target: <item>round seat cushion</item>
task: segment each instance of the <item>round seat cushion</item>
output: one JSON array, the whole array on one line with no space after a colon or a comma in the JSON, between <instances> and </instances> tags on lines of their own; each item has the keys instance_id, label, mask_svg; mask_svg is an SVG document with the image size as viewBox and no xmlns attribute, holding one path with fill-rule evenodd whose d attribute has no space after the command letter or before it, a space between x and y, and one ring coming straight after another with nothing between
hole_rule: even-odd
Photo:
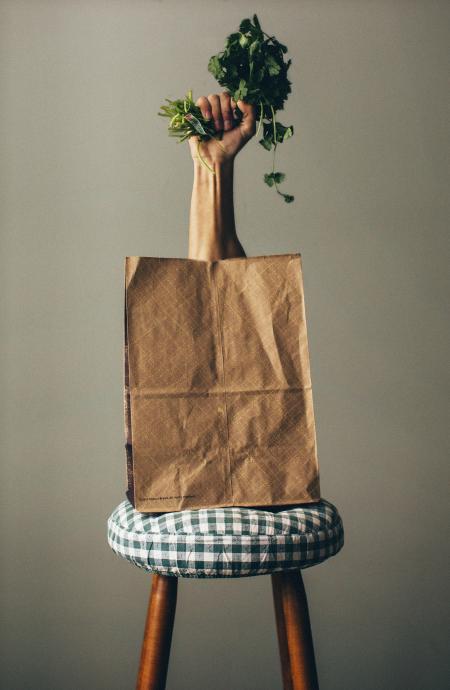
<instances>
[{"instance_id":1,"label":"round seat cushion","mask_svg":"<svg viewBox=\"0 0 450 690\"><path fill-rule=\"evenodd\" d=\"M275 510L241 507L208 508L156 514L142 513L135 510L127 498L116 507L108 519L108 543L115 553L149 572L182 577L237 577L268 574L273 572L311 567L336 554L344 545L344 532L341 518L336 507L327 500Z\"/></svg>"}]
</instances>

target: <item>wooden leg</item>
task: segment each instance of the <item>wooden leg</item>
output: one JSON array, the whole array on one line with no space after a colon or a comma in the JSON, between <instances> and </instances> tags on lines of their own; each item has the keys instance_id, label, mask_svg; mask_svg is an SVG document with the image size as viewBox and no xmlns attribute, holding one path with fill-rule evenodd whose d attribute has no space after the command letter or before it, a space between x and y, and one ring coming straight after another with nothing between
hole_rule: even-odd
<instances>
[{"instance_id":1,"label":"wooden leg","mask_svg":"<svg viewBox=\"0 0 450 690\"><path fill-rule=\"evenodd\" d=\"M283 690L293 690L291 673L286 629L283 608L282 593L279 579L275 573L271 576L272 584L273 596L276 622L280 656L283 685Z\"/></svg>"},{"instance_id":2,"label":"wooden leg","mask_svg":"<svg viewBox=\"0 0 450 690\"><path fill-rule=\"evenodd\" d=\"M301 571L287 571L271 574L278 635L284 690L319 690L311 630L308 607Z\"/></svg>"},{"instance_id":3,"label":"wooden leg","mask_svg":"<svg viewBox=\"0 0 450 690\"><path fill-rule=\"evenodd\" d=\"M174 619L176 606L178 578L174 576L168 576L152 574L152 585L147 615L136 690L165 690Z\"/></svg>"}]
</instances>

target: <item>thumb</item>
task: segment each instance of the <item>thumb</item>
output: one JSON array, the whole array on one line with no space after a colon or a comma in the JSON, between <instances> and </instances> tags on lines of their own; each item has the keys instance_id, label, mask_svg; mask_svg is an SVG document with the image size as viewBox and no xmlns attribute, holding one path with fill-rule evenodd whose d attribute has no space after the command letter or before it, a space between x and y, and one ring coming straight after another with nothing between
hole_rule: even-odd
<instances>
[{"instance_id":1,"label":"thumb","mask_svg":"<svg viewBox=\"0 0 450 690\"><path fill-rule=\"evenodd\" d=\"M237 105L242 113L243 114L242 119L240 124L240 128L244 136L249 139L255 135L256 131L256 110L254 104L246 103L242 100L238 100Z\"/></svg>"}]
</instances>

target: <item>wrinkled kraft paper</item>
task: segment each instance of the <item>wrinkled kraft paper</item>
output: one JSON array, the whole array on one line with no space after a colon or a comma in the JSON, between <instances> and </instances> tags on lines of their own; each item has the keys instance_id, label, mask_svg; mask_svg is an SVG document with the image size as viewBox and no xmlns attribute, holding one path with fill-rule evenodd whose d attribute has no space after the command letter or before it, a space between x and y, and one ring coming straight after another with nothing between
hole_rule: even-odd
<instances>
[{"instance_id":1,"label":"wrinkled kraft paper","mask_svg":"<svg viewBox=\"0 0 450 690\"><path fill-rule=\"evenodd\" d=\"M224 506L275 506L320 501L319 476L304 301L301 254L294 253L206 261L180 258L125 257L125 294L124 401L128 488L127 496L137 511L149 513Z\"/></svg>"}]
</instances>

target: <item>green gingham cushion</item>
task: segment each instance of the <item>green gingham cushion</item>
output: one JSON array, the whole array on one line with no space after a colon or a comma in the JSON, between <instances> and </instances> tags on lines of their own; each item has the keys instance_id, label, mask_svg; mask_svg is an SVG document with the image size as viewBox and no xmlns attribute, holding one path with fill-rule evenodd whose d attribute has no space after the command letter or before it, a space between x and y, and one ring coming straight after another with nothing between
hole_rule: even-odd
<instances>
[{"instance_id":1,"label":"green gingham cushion","mask_svg":"<svg viewBox=\"0 0 450 690\"><path fill-rule=\"evenodd\" d=\"M182 577L237 577L259 575L280 571L311 567L336 554L344 545L344 534L342 520L335 506L324 498L313 504L304 504L276 511L239 507L212 508L155 514L137 512L127 499L118 505L108 519L108 542L113 551L137 566L151 572Z\"/></svg>"}]
</instances>

